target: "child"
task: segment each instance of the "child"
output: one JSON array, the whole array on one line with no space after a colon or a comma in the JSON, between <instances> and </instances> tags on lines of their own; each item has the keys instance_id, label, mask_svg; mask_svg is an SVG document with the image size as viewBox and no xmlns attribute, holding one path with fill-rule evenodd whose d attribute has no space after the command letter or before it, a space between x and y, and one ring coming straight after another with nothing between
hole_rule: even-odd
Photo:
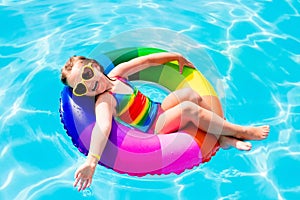
<instances>
[{"instance_id":1,"label":"child","mask_svg":"<svg viewBox=\"0 0 300 200\"><path fill-rule=\"evenodd\" d=\"M251 143L242 140L261 140L266 138L269 133L269 126L251 127L245 127L233 124L226 121L211 110L210 106L206 103L205 99L200 96L196 92L189 88L177 90L171 93L166 97L158 108L154 109L155 105L150 99L141 93L127 80L128 76L142 70L152 66L154 67L168 62L177 60L179 65L179 71L182 72L184 66L194 68L194 65L180 54L176 53L163 52L135 58L129 61L120 64L110 71L107 75L103 73L103 68L97 61L80 56L75 56L70 58L62 69L61 79L63 83L73 88L74 95L80 96L84 95L96 97L95 103L96 123L92 132L90 148L86 161L81 165L75 173L75 178L74 187L78 187L78 191L83 190L90 186L95 169L108 139L111 129L112 117L118 117L128 124L143 131L154 130L156 134L170 133L175 131L182 130L189 125L219 137L220 146L224 148L234 147L240 150L251 150ZM146 112L141 113L144 117L146 114L149 119L147 124L139 124L138 118L133 119L128 113L131 104L124 104L124 101L137 98L141 104L148 104ZM142 115L139 111L136 115Z\"/></svg>"}]
</instances>

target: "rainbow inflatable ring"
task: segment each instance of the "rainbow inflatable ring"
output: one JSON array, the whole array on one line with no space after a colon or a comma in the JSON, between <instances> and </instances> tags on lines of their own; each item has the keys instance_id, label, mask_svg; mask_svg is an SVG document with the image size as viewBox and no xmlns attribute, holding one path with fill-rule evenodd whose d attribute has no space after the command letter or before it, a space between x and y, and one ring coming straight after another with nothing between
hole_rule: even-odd
<instances>
[{"instance_id":1,"label":"rainbow inflatable ring","mask_svg":"<svg viewBox=\"0 0 300 200\"><path fill-rule=\"evenodd\" d=\"M111 169L119 173L131 175L133 176L158 175L174 173L179 174L200 164L209 161L219 148L219 144L216 137L198 130L166 134L156 135L142 132L120 123L113 119L112 129L106 146L99 162L99 164ZM67 133L71 138L73 143L82 154L87 155L90 143L91 132L95 123L95 98L85 96L81 97L73 96L71 87L65 86L61 94L61 103L60 108L61 120ZM211 85L207 80L198 70L186 67L181 75L178 71L178 66L177 62L171 62L164 65L155 67L151 67L129 77L129 80L141 80L158 84L166 88L171 91L186 87L191 87L203 97L209 100L209 104L218 110L222 111L221 105L215 91ZM106 63L105 72L108 73L112 68L120 63L125 62L136 57L158 52L164 52L160 49L144 47L137 48L125 48L93 56L102 65L102 61ZM219 115L224 115L220 112Z\"/></svg>"}]
</instances>

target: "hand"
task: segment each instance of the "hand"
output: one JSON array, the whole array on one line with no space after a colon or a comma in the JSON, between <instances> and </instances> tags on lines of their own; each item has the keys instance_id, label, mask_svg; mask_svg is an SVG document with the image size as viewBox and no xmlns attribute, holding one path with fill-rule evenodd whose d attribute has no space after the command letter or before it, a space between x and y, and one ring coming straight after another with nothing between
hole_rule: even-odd
<instances>
[{"instance_id":1,"label":"hand","mask_svg":"<svg viewBox=\"0 0 300 200\"><path fill-rule=\"evenodd\" d=\"M191 68L195 68L196 67L192 64L194 63L192 63L181 55L180 55L178 59L179 69L180 74L182 74L182 73L184 66L186 66Z\"/></svg>"},{"instance_id":2,"label":"hand","mask_svg":"<svg viewBox=\"0 0 300 200\"><path fill-rule=\"evenodd\" d=\"M74 186L75 187L77 187L78 184L78 191L84 190L91 185L93 176L97 165L97 161L95 158L89 157L88 157L85 163L80 166L75 173L74 179L75 177Z\"/></svg>"}]
</instances>

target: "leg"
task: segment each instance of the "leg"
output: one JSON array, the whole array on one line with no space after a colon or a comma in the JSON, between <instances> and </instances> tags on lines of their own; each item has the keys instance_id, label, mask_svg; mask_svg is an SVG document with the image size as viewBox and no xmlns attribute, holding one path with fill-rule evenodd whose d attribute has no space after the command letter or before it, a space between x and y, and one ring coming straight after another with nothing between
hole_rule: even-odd
<instances>
[{"instance_id":1,"label":"leg","mask_svg":"<svg viewBox=\"0 0 300 200\"><path fill-rule=\"evenodd\" d=\"M162 104L162 109L167 110L181 103L181 102L188 101L192 102L208 110L210 110L216 113L221 116L223 116L223 112L220 104L218 99L216 97L210 96L201 97L197 92L190 88L185 88L173 92L168 95L165 99ZM231 137L224 136L220 136L219 141L220 144L222 148L227 149L232 146L238 149L243 150L251 150L248 148L250 145L250 149L252 144L243 142ZM189 126L193 126L192 129L199 129L190 123ZM235 144L240 144L238 145L233 145ZM233 141L236 140L236 142Z\"/></svg>"},{"instance_id":2,"label":"leg","mask_svg":"<svg viewBox=\"0 0 300 200\"><path fill-rule=\"evenodd\" d=\"M230 136L242 139L259 140L264 139L268 136L269 130L269 126L253 127L243 127L238 125L232 124L226 121L222 118L216 114L206 109L205 109L194 103L189 101L185 101L165 111L158 119L155 129L155 133L169 133L182 128L186 126L190 122L200 129L208 133L216 135L218 137L222 135L226 136Z\"/></svg>"},{"instance_id":3,"label":"leg","mask_svg":"<svg viewBox=\"0 0 300 200\"><path fill-rule=\"evenodd\" d=\"M211 110L210 106L205 102L201 96L192 89L190 88L182 88L184 89L177 90L169 94L164 100L161 105L161 106L163 110L167 110L181 103L181 102L188 101L192 102L208 110Z\"/></svg>"},{"instance_id":4,"label":"leg","mask_svg":"<svg viewBox=\"0 0 300 200\"><path fill-rule=\"evenodd\" d=\"M187 101L193 102L201 107L206 109L212 111L222 117L223 117L223 113L221 105L219 99L216 97L211 95L202 97L196 92L191 88L186 88L178 90L177 90L169 94L165 99L162 104L162 109L167 110L177 105L182 102ZM222 139L222 138L227 136L220 136L219 140L221 140L218 142L224 141L223 143L225 146L225 140L227 142L231 141L231 138L226 139Z\"/></svg>"},{"instance_id":5,"label":"leg","mask_svg":"<svg viewBox=\"0 0 300 200\"><path fill-rule=\"evenodd\" d=\"M169 133L183 128L191 122L195 126L208 133L215 134L213 135L219 136L221 135L217 129L213 130L209 130L211 121L213 120L212 117L217 115L208 110L205 109L194 103L190 101L183 101L175 106L170 108L163 113L158 119L155 130L156 133ZM214 121L219 122L217 126L212 126L221 130L224 124L222 120ZM221 118L220 116L215 119Z\"/></svg>"},{"instance_id":6,"label":"leg","mask_svg":"<svg viewBox=\"0 0 300 200\"><path fill-rule=\"evenodd\" d=\"M184 101L189 101L194 103L208 110L210 110L222 117L223 116L223 112L220 104L218 99L216 97L210 96L206 96L202 97L192 89L190 88L187 88L179 90L173 92L169 95L167 97L162 104L162 109L167 110L175 106ZM240 150L250 150L252 146L251 147L251 143L243 141L233 137L221 135L219 139L220 145L222 148L227 149L231 147L234 147ZM189 125L195 126L191 123ZM177 126L173 129L176 130Z\"/></svg>"},{"instance_id":7,"label":"leg","mask_svg":"<svg viewBox=\"0 0 300 200\"><path fill-rule=\"evenodd\" d=\"M206 109L212 111L222 117L223 117L223 113L221 105L219 99L215 96L210 95L206 96L201 96L195 91L191 88L182 88L184 89L177 90L171 93L166 97L162 103L162 108L163 110L167 110L177 105L182 102L187 101L193 102L201 107Z\"/></svg>"}]
</instances>

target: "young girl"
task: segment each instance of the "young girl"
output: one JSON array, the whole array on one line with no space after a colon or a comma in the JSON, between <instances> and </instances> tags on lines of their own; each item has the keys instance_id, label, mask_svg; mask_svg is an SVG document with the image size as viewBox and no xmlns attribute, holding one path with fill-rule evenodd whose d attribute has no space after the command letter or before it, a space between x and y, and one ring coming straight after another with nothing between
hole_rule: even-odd
<instances>
[{"instance_id":1,"label":"young girl","mask_svg":"<svg viewBox=\"0 0 300 200\"><path fill-rule=\"evenodd\" d=\"M194 128L203 130L219 137L220 146L224 148L234 147L240 150L251 150L251 143L242 140L261 140L266 138L269 133L269 126L251 127L245 127L233 124L226 121L221 117L216 114L206 102L207 101L190 88L178 90L171 93L166 97L158 108L153 103L150 99L141 93L127 80L128 76L151 66L157 66L172 61L178 61L180 74L185 66L194 68L194 65L178 53L173 53L163 52L135 58L127 62L122 63L118 65L107 75L103 73L103 67L97 61L80 56L75 56L70 58L62 69L61 79L63 83L73 88L74 95L80 96L84 95L96 97L95 103L96 123L92 132L90 148L86 161L81 165L75 173L75 178L74 187L78 187L78 191L83 190L90 186L95 169L108 139L111 129L112 117L117 117L136 128L144 131L153 130L158 134L169 133L183 129L187 126L194 126ZM130 106L129 99L138 99L138 102L150 105L143 115L147 115L147 123L139 124L128 112Z\"/></svg>"}]
</instances>

